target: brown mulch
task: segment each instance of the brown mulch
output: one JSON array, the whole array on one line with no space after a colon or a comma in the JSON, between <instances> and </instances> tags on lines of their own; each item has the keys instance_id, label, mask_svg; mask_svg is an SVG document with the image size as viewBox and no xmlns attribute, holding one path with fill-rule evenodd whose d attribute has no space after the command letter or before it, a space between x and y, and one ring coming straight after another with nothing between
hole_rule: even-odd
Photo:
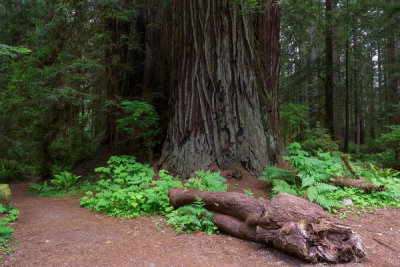
<instances>
[{"instance_id":1,"label":"brown mulch","mask_svg":"<svg viewBox=\"0 0 400 267\"><path fill-rule=\"evenodd\" d=\"M122 220L93 212L79 206L79 196L61 198L41 197L32 197L27 190L28 184L11 185L12 195L11 202L15 203L21 214L18 220L12 226L15 230L15 236L20 242L15 251L4 258L3 266L192 266L298 266L306 265L294 258L283 254L277 250L222 234L209 236L202 233L178 234L172 229L165 225L163 218L158 216ZM400 266L400 210L380 210L372 214L364 214L360 216L348 215L346 222L362 235L368 255L364 262L345 266ZM251 189L256 196L262 196L266 185L256 179L244 176L240 181L230 180L230 189L236 191Z\"/></svg>"}]
</instances>

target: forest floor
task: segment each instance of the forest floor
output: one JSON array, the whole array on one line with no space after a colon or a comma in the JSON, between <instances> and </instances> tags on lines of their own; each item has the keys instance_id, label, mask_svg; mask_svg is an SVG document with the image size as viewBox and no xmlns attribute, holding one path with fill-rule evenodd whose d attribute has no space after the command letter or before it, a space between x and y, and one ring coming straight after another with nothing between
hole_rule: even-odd
<instances>
[{"instance_id":1,"label":"forest floor","mask_svg":"<svg viewBox=\"0 0 400 267\"><path fill-rule=\"evenodd\" d=\"M20 218L11 225L15 230L15 238L21 242L12 253L4 258L3 266L301 266L305 264L272 248L267 248L259 244L242 240L222 234L209 236L203 233L177 234L174 229L168 227L161 216L143 217L128 220L118 219L96 213L80 207L78 195L61 198L45 197L33 197L28 190L28 183L11 185L12 201L20 211ZM377 210L372 214L348 215L344 222L350 225L362 236L368 255L362 263L350 264L344 266L400 266L400 209ZM250 187L256 196L262 184L245 179L238 182L230 182L230 187L237 191Z\"/></svg>"}]
</instances>

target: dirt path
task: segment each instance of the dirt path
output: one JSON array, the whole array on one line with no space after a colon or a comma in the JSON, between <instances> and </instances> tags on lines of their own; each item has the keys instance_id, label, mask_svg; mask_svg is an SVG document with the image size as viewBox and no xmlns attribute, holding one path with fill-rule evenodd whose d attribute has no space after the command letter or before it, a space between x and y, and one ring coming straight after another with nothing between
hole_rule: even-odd
<instances>
[{"instance_id":1,"label":"dirt path","mask_svg":"<svg viewBox=\"0 0 400 267\"><path fill-rule=\"evenodd\" d=\"M32 197L26 190L28 184L11 185L12 195L12 201L20 211L20 218L14 225L16 239L21 242L13 253L5 258L3 266L301 266L301 262L276 250L264 247L258 244L241 240L225 235L218 235L208 236L202 233L196 233L188 235L177 234L165 225L160 217L144 217L125 221L92 212L80 207L78 197L56 198L44 198ZM400 256L397 252L400 248L400 212L390 210L370 215L361 216L358 221L349 219L348 223L352 224L361 234L365 241L369 255L364 263L350 266L400 266ZM385 226L376 222L383 222Z\"/></svg>"}]
</instances>

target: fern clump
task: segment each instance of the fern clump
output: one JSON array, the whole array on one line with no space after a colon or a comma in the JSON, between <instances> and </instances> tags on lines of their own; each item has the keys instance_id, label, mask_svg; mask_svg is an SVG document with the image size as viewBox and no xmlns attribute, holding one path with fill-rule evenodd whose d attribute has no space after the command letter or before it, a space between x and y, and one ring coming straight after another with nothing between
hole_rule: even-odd
<instances>
[{"instance_id":1,"label":"fern clump","mask_svg":"<svg viewBox=\"0 0 400 267\"><path fill-rule=\"evenodd\" d=\"M191 189L210 191L219 191L223 192L227 191L228 186L227 186L225 178L221 176L219 172L215 172L215 173L208 171L201 170L195 172L193 177L189 179L185 185L186 188Z\"/></svg>"},{"instance_id":2,"label":"fern clump","mask_svg":"<svg viewBox=\"0 0 400 267\"><path fill-rule=\"evenodd\" d=\"M166 215L168 225L175 227L177 232L181 232L190 233L196 230L200 230L208 234L212 234L218 232L218 227L213 224L212 220L213 214L204 208L205 203L198 197L196 197L196 200L193 204L184 206L177 209Z\"/></svg>"},{"instance_id":3,"label":"fern clump","mask_svg":"<svg viewBox=\"0 0 400 267\"><path fill-rule=\"evenodd\" d=\"M329 210L333 207L339 207L342 205L337 201L327 197L328 194L338 189L334 186L327 183L328 181L333 180L330 175L340 175L342 171L342 166L332 159L329 153L318 151L316 157L310 156L308 152L304 151L299 143L292 143L287 147L287 151L291 155L283 159L290 161L289 166L295 170L289 171L282 170L271 166L266 167L262 177L258 178L273 185L273 191L277 193L289 193L298 196L305 196L312 202L314 202Z\"/></svg>"}]
</instances>

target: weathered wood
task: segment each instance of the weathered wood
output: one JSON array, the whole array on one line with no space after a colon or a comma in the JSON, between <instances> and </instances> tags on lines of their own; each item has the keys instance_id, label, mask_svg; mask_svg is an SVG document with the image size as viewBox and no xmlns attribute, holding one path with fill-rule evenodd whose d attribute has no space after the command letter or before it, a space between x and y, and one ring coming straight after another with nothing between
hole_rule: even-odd
<instances>
[{"instance_id":1,"label":"weathered wood","mask_svg":"<svg viewBox=\"0 0 400 267\"><path fill-rule=\"evenodd\" d=\"M386 188L383 185L379 186L377 186L371 182L367 181L362 177L359 178L361 179L354 179L341 177L333 175L332 176L335 180L329 183L331 184L340 187L344 187L357 188L364 191L364 192L369 194L373 191L382 191Z\"/></svg>"},{"instance_id":2,"label":"weathered wood","mask_svg":"<svg viewBox=\"0 0 400 267\"><path fill-rule=\"evenodd\" d=\"M350 162L350 158L352 157L348 154L343 154L340 156L343 161L348 169L352 174L355 178L359 179L360 177L353 165Z\"/></svg>"},{"instance_id":3,"label":"weathered wood","mask_svg":"<svg viewBox=\"0 0 400 267\"><path fill-rule=\"evenodd\" d=\"M324 211L321 207L305 200L289 194L280 194L269 200L263 200L252 198L243 194L232 192L214 192L178 189L170 189L169 196L171 205L176 208L193 203L198 195L205 203L205 208L214 213L213 222L223 231L237 237L270 245L296 256L308 262L329 262L334 263L356 261L364 257L365 253L360 236L353 231L350 227L343 225Z\"/></svg>"}]
</instances>

